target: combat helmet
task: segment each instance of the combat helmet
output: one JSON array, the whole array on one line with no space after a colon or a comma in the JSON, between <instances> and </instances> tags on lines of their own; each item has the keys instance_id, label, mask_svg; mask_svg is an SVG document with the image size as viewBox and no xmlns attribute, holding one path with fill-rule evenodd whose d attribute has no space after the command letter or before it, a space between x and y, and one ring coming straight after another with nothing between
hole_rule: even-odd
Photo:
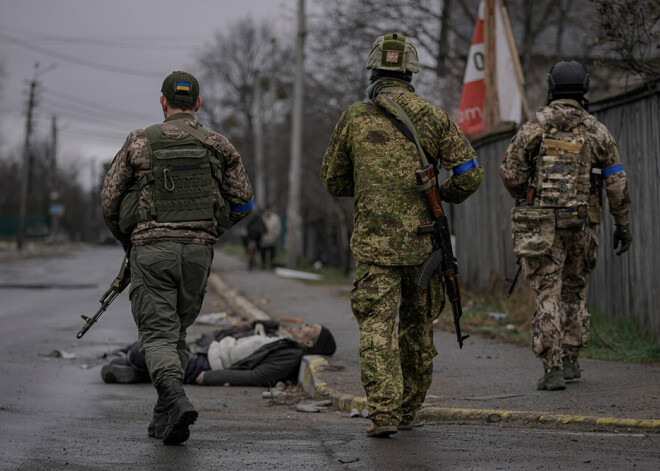
<instances>
[{"instance_id":1,"label":"combat helmet","mask_svg":"<svg viewBox=\"0 0 660 471\"><path fill-rule=\"evenodd\" d=\"M409 39L402 35L394 33L382 36L376 39L371 48L366 65L366 69L371 69L403 73L417 73L419 70L419 60L417 50Z\"/></svg>"},{"instance_id":2,"label":"combat helmet","mask_svg":"<svg viewBox=\"0 0 660 471\"><path fill-rule=\"evenodd\" d=\"M589 84L590 76L584 67L580 62L573 60L562 60L551 67L547 76L548 88L548 102L560 98L572 98L581 101L589 90Z\"/></svg>"}]
</instances>

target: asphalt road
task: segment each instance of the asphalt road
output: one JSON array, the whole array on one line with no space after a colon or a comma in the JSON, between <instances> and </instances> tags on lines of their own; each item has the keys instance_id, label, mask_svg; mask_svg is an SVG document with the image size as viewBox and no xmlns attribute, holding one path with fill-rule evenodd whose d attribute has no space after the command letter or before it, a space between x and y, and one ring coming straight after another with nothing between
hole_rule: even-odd
<instances>
[{"instance_id":1,"label":"asphalt road","mask_svg":"<svg viewBox=\"0 0 660 471\"><path fill-rule=\"evenodd\" d=\"M0 365L0 470L97 470L312 469L382 470L423 469L660 469L660 434L646 431L620 432L574 427L540 426L531 427L501 424L453 423L420 427L387 440L367 439L363 433L369 422L332 411L316 414L296 413L294 404L274 404L261 397L263 388L188 387L189 395L200 411L200 418L193 428L191 439L182 446L168 447L145 434L155 396L152 385L105 385L100 379L103 355L134 341L136 336L126 294L119 297L98 323L79 341L74 336L82 324L79 314L95 312L99 297L116 274L121 260L121 250L113 247L82 247L62 256L0 262L0 350L3 360ZM217 297L210 292L202 312L218 311ZM76 356L69 359L51 356L56 351Z\"/></svg>"}]
</instances>

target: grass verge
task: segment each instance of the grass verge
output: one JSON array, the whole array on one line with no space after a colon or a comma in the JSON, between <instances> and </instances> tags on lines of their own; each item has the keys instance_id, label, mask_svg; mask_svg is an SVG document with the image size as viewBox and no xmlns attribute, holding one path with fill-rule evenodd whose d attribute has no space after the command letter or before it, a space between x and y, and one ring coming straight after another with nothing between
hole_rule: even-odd
<instances>
[{"instance_id":1,"label":"grass verge","mask_svg":"<svg viewBox=\"0 0 660 471\"><path fill-rule=\"evenodd\" d=\"M487 293L463 292L463 314L461 325L464 333L477 333L531 348L532 341L531 322L534 309L534 293L527 287L522 279L510 299L504 299L506 284L496 283ZM582 351L581 357L609 361L622 361L660 365L660 346L652 340L648 333L640 330L633 319L620 317L614 318L605 315L590 307L592 315L591 319L590 346ZM448 304L437 324L443 329L453 330L453 318Z\"/></svg>"}]
</instances>

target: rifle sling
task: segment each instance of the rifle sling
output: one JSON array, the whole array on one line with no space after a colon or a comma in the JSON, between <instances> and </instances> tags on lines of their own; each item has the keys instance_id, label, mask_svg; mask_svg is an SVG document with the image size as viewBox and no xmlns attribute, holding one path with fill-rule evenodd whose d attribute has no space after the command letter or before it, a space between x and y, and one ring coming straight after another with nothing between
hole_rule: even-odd
<instances>
[{"instance_id":1,"label":"rifle sling","mask_svg":"<svg viewBox=\"0 0 660 471\"><path fill-rule=\"evenodd\" d=\"M421 145L416 131L406 112L396 103L387 97L383 96L382 97L395 111L395 115L393 115L387 110L378 104L374 97L370 100L377 110L386 118L408 139L416 145L419 154L422 167L427 166L431 162L436 166L437 160L430 155Z\"/></svg>"}]
</instances>

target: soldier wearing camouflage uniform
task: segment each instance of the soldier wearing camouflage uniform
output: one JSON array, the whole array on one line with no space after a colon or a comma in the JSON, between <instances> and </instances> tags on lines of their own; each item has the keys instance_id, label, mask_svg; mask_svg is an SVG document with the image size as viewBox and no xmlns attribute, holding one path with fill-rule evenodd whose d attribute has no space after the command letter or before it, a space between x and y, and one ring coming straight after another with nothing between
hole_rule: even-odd
<instances>
[{"instance_id":1,"label":"soldier wearing camouflage uniform","mask_svg":"<svg viewBox=\"0 0 660 471\"><path fill-rule=\"evenodd\" d=\"M415 171L421 167L417 148L368 100L352 105L340 117L322 162L320 177L329 194L342 197L354 197L354 229L351 240L351 248L357 260L351 306L360 328L361 379L366 392L372 425L367 429L367 436L384 437L401 430L411 430L417 410L421 407L432 379L433 359L437 353L433 343L433 320L438 317L444 305L444 291L441 275L436 273L427 287L419 288L414 283L421 265L433 250L430 235L417 235L417 226L431 221L423 194L416 188ZM416 94L411 84L412 74L418 72L418 57L412 42L401 35L391 34L376 39L366 65L372 72L368 96L392 113L391 107L382 97L387 97L399 105L409 116L428 155L454 174L438 186L442 200L459 204L477 189L483 177L483 170L477 163L474 151L455 123L441 110ZM398 332L394 329L399 315Z\"/></svg>"},{"instance_id":2,"label":"soldier wearing camouflage uniform","mask_svg":"<svg viewBox=\"0 0 660 471\"><path fill-rule=\"evenodd\" d=\"M523 125L511 142L500 168L500 176L509 193L517 200L513 213L514 252L522 258L522 268L535 294L535 311L533 319L533 350L543 361L544 374L537 383L538 390L565 390L565 380L580 379L579 352L589 344L590 315L586 302L587 283L598 258L598 238L594 227L602 221L599 179L606 192L615 223L614 250L621 244L618 255L628 250L632 242L628 217L630 205L626 174L623 168L615 141L606 128L587 112L588 103L584 96L588 91L589 75L578 61L561 61L551 68L548 75L549 95L547 105L536 112L536 119Z\"/></svg>"},{"instance_id":3,"label":"soldier wearing camouflage uniform","mask_svg":"<svg viewBox=\"0 0 660 471\"><path fill-rule=\"evenodd\" d=\"M152 421L148 429L149 436L163 439L165 444L177 444L189 439L189 425L196 420L198 413L185 395L182 383L188 360L186 345L186 329L194 322L201 308L213 257L213 245L225 230L246 216L253 207L253 192L239 154L226 138L214 132L205 130L196 120L194 114L201 106L198 81L191 75L180 71L171 74L164 79L160 101L165 118L164 123L131 132L115 158L105 178L101 194L103 213L107 226L130 254L131 279L130 298L133 316L138 328L139 350L145 357L149 373L158 393Z\"/></svg>"}]
</instances>

